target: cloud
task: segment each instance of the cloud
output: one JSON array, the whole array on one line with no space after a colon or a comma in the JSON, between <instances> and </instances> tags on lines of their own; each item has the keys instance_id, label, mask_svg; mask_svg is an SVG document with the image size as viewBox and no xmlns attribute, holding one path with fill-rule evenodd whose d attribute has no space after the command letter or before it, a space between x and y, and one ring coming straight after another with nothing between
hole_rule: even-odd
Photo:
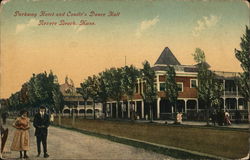
<instances>
[{"instance_id":1,"label":"cloud","mask_svg":"<svg viewBox=\"0 0 250 160\"><path fill-rule=\"evenodd\" d=\"M74 29L76 33L78 33L87 28L84 26L74 26Z\"/></svg>"},{"instance_id":2,"label":"cloud","mask_svg":"<svg viewBox=\"0 0 250 160\"><path fill-rule=\"evenodd\" d=\"M160 21L159 18L159 16L157 16L153 19L149 20L145 20L141 22L139 27L137 28L136 33L136 37L141 37L142 33L144 32L155 25Z\"/></svg>"},{"instance_id":3,"label":"cloud","mask_svg":"<svg viewBox=\"0 0 250 160\"><path fill-rule=\"evenodd\" d=\"M32 27L34 27L38 25L39 21L40 20L34 19L30 19L28 23L24 24L17 24L16 29L16 34L21 32L27 28Z\"/></svg>"},{"instance_id":4,"label":"cloud","mask_svg":"<svg viewBox=\"0 0 250 160\"><path fill-rule=\"evenodd\" d=\"M79 26L76 30L76 34L77 33L85 29L87 27L82 26L80 28Z\"/></svg>"},{"instance_id":5,"label":"cloud","mask_svg":"<svg viewBox=\"0 0 250 160\"><path fill-rule=\"evenodd\" d=\"M212 15L208 16L210 17L204 16L203 17L203 18L197 21L197 25L194 28L192 34L193 32L193 36L197 37L198 35L199 37L200 33L206 29L207 29L216 25L220 19L220 17Z\"/></svg>"}]
</instances>

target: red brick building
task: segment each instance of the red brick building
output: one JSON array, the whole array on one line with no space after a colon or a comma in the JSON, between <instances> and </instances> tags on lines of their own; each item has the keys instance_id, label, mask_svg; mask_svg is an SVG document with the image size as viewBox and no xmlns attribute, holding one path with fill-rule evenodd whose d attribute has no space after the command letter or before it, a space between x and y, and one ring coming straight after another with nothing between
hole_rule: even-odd
<instances>
[{"instance_id":1,"label":"red brick building","mask_svg":"<svg viewBox=\"0 0 250 160\"><path fill-rule=\"evenodd\" d=\"M156 75L156 79L155 84L157 88L158 94L157 98L153 106L153 115L154 119L166 119L172 117L174 112L183 112L185 118L192 119L192 118L196 119L200 119L204 118L204 106L200 100L198 100L198 94L196 88L198 80L197 79L197 67L194 65L181 65L169 48L167 46L163 51L155 63L153 67L155 71ZM231 114L231 118L234 119L234 114L235 110L240 110L243 119L248 119L247 115L247 103L239 93L238 88L235 82L239 73L227 72L220 72L214 71L218 78L223 82L224 86L224 91L221 97L221 102L222 102L220 107L224 110L228 110ZM143 84L139 79L136 89L132 107L128 107L128 101L122 101L120 106L116 106L116 102L109 102L107 110L108 115L113 118L130 118L131 114L131 110L134 110L139 118L142 119L149 118L149 106L145 105L140 95L141 92L143 92ZM165 82L166 68L169 64L174 67L176 72L176 81L178 85L179 89L179 93L176 111L172 105L170 105L169 101L166 99L164 89L165 91Z\"/></svg>"}]
</instances>

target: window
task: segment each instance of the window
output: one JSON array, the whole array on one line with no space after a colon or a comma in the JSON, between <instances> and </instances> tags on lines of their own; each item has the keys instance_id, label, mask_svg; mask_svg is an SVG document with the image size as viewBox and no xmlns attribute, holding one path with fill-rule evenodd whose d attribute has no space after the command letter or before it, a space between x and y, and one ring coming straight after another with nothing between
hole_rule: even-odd
<instances>
[{"instance_id":1,"label":"window","mask_svg":"<svg viewBox=\"0 0 250 160\"><path fill-rule=\"evenodd\" d=\"M165 91L166 87L164 86L167 84L163 83L160 83L160 91Z\"/></svg>"},{"instance_id":2,"label":"window","mask_svg":"<svg viewBox=\"0 0 250 160\"><path fill-rule=\"evenodd\" d=\"M197 79L191 79L190 82L190 88L196 88L197 86Z\"/></svg>"},{"instance_id":3,"label":"window","mask_svg":"<svg viewBox=\"0 0 250 160\"><path fill-rule=\"evenodd\" d=\"M137 82L135 88L135 93L139 93L139 84Z\"/></svg>"},{"instance_id":4,"label":"window","mask_svg":"<svg viewBox=\"0 0 250 160\"><path fill-rule=\"evenodd\" d=\"M178 90L179 92L183 92L183 83L181 82L177 82Z\"/></svg>"},{"instance_id":5,"label":"window","mask_svg":"<svg viewBox=\"0 0 250 160\"><path fill-rule=\"evenodd\" d=\"M87 105L93 105L93 102L91 101L87 101Z\"/></svg>"}]
</instances>

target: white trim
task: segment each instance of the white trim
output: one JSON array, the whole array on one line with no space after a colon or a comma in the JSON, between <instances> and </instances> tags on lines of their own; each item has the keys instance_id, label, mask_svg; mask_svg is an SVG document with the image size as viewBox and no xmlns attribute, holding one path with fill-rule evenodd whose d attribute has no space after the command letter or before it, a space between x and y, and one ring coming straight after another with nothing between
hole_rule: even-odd
<instances>
[{"instance_id":1,"label":"white trim","mask_svg":"<svg viewBox=\"0 0 250 160\"><path fill-rule=\"evenodd\" d=\"M182 85L182 91L177 91L180 92L184 92L183 82L177 82L177 85L180 84Z\"/></svg>"},{"instance_id":2,"label":"white trim","mask_svg":"<svg viewBox=\"0 0 250 160\"><path fill-rule=\"evenodd\" d=\"M190 79L190 88L195 88L195 87L192 87L192 80L195 80L196 81L196 88L198 86L198 80L196 79Z\"/></svg>"},{"instance_id":3,"label":"white trim","mask_svg":"<svg viewBox=\"0 0 250 160\"><path fill-rule=\"evenodd\" d=\"M176 76L180 76L193 77L197 77L198 73L196 72L176 72ZM155 71L156 75L162 76L166 74L166 71L156 71L156 73Z\"/></svg>"}]
</instances>

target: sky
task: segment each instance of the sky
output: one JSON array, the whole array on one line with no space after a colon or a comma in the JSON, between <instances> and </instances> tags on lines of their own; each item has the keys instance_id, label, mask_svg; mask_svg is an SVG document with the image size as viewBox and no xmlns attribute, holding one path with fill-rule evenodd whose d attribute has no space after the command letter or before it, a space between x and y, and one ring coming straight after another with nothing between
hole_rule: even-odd
<instances>
[{"instance_id":1,"label":"sky","mask_svg":"<svg viewBox=\"0 0 250 160\"><path fill-rule=\"evenodd\" d=\"M192 54L196 48L201 48L205 53L207 62L211 65L211 69L220 71L237 72L241 71L240 64L234 56L234 48L240 49L240 38L245 32L246 25L249 25L249 8L246 2L241 0L135 0L6 0L1 5L1 29L0 40L1 44L0 53L0 98L8 98L11 94L20 90L23 83L27 82L33 73L37 74L45 71L49 72L51 69L58 77L59 83L64 83L66 75L73 80L76 87L86 78L111 67L121 67L125 65L125 56L127 65L132 64L141 69L143 61L148 60L152 66L166 46L169 47L181 64L186 65L191 65L195 64ZM73 25L61 25L61 20ZM45 25L41 22L45 22L52 25Z\"/></svg>"}]
</instances>

